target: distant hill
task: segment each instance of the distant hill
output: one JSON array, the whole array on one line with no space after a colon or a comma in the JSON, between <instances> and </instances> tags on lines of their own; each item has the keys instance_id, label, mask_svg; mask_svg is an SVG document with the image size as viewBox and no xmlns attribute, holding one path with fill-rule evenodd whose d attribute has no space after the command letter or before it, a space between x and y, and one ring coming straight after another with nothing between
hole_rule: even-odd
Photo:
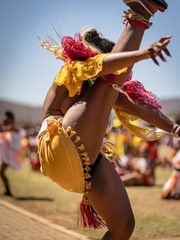
<instances>
[{"instance_id":1,"label":"distant hill","mask_svg":"<svg viewBox=\"0 0 180 240\"><path fill-rule=\"evenodd\" d=\"M180 118L180 98L178 99L171 99L167 100L169 99L159 101L159 102L162 106L162 112L166 114L168 116L173 116L179 118Z\"/></svg>"},{"instance_id":2,"label":"distant hill","mask_svg":"<svg viewBox=\"0 0 180 240\"><path fill-rule=\"evenodd\" d=\"M41 123L41 121L42 107L35 107L31 106L23 105L16 103L3 100L0 100L0 122L5 111L10 110L14 112L15 113L17 122L22 123L37 124ZM170 117L180 118L180 98L178 99L161 100L159 103L162 105L162 112L166 115Z\"/></svg>"},{"instance_id":3,"label":"distant hill","mask_svg":"<svg viewBox=\"0 0 180 240\"><path fill-rule=\"evenodd\" d=\"M5 111L11 111L15 114L16 120L18 123L25 124L40 124L41 122L42 107L35 107L31 106L23 105L16 103L3 100L0 100L0 124L2 121L2 117Z\"/></svg>"}]
</instances>

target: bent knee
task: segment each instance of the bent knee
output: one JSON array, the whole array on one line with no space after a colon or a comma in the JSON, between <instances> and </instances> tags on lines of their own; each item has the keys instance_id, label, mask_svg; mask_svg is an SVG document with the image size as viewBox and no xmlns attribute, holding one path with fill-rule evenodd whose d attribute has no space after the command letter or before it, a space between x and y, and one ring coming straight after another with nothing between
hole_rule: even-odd
<instances>
[{"instance_id":1,"label":"bent knee","mask_svg":"<svg viewBox=\"0 0 180 240\"><path fill-rule=\"evenodd\" d=\"M133 232L135 227L135 219L133 213L130 217L125 220L124 224L124 228L125 234L127 237L127 239L129 239Z\"/></svg>"},{"instance_id":2,"label":"bent knee","mask_svg":"<svg viewBox=\"0 0 180 240\"><path fill-rule=\"evenodd\" d=\"M109 230L112 234L114 237L114 239L119 240L123 239L124 240L128 240L132 234L135 226L135 219L133 213L129 214L125 215L127 216L122 216L121 218L117 219L115 219L114 223L109 229Z\"/></svg>"}]
</instances>

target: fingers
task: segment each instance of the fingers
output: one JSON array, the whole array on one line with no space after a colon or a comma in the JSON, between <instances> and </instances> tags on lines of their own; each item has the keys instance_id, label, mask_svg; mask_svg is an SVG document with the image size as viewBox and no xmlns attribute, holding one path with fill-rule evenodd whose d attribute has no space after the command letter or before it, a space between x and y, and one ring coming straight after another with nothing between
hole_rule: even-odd
<instances>
[{"instance_id":1,"label":"fingers","mask_svg":"<svg viewBox=\"0 0 180 240\"><path fill-rule=\"evenodd\" d=\"M170 40L172 37L172 35L167 35L169 36L160 37L162 38L158 41L162 43L163 43L167 40Z\"/></svg>"},{"instance_id":2,"label":"fingers","mask_svg":"<svg viewBox=\"0 0 180 240\"><path fill-rule=\"evenodd\" d=\"M148 52L152 60L153 60L155 64L159 66L159 62L156 60L153 49L149 49L149 51Z\"/></svg>"},{"instance_id":3,"label":"fingers","mask_svg":"<svg viewBox=\"0 0 180 240\"><path fill-rule=\"evenodd\" d=\"M167 48L165 46L163 50L165 52L167 56L171 57L171 55Z\"/></svg>"},{"instance_id":4,"label":"fingers","mask_svg":"<svg viewBox=\"0 0 180 240\"><path fill-rule=\"evenodd\" d=\"M153 45L152 48L149 49L149 54L154 62L155 64L159 66L159 62L157 61L156 56L159 56L160 58L163 62L167 62L162 53L160 52L164 49L162 47L160 48L159 46L155 45Z\"/></svg>"},{"instance_id":5,"label":"fingers","mask_svg":"<svg viewBox=\"0 0 180 240\"><path fill-rule=\"evenodd\" d=\"M163 57L162 50L167 56L171 57L171 55L168 49L167 50L167 45L169 44L171 37L172 36L164 36L166 37L162 37L159 41L154 43L155 44L152 44L148 50L148 52L150 56L154 62L155 64L159 66L159 63L156 58L158 55L163 62L167 62L164 56Z\"/></svg>"},{"instance_id":6,"label":"fingers","mask_svg":"<svg viewBox=\"0 0 180 240\"><path fill-rule=\"evenodd\" d=\"M171 55L167 48L165 47L169 44L170 40L166 40L168 41L164 41L163 43L159 42L156 42L155 44L160 50L165 52L167 56L171 57Z\"/></svg>"}]
</instances>

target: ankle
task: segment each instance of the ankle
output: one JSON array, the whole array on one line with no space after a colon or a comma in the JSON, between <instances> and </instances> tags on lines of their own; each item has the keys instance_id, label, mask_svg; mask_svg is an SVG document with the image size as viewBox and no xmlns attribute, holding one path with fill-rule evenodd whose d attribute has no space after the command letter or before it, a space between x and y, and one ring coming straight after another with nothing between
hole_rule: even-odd
<instances>
[{"instance_id":1,"label":"ankle","mask_svg":"<svg viewBox=\"0 0 180 240\"><path fill-rule=\"evenodd\" d=\"M151 14L147 12L144 8L138 7L136 8L131 8L133 11L139 14L147 20L148 20L152 17L154 13Z\"/></svg>"},{"instance_id":2,"label":"ankle","mask_svg":"<svg viewBox=\"0 0 180 240\"><path fill-rule=\"evenodd\" d=\"M149 10L153 15L157 12L159 8L154 2L147 0L142 0L143 3ZM143 15L142 16L146 18L148 21L152 15L148 14L150 13L145 12L141 14Z\"/></svg>"},{"instance_id":3,"label":"ankle","mask_svg":"<svg viewBox=\"0 0 180 240\"><path fill-rule=\"evenodd\" d=\"M139 4L139 3L135 1L128 4L129 7L135 12L139 14L145 18L147 20L148 20L153 16L155 15L153 14L157 12L159 7L154 3L152 1L146 0L141 0L141 4Z\"/></svg>"},{"instance_id":4,"label":"ankle","mask_svg":"<svg viewBox=\"0 0 180 240\"><path fill-rule=\"evenodd\" d=\"M124 14L126 14L122 16L125 18L124 23L128 23L137 25L143 28L144 29L148 29L151 25L152 27L152 23L147 19L140 14L136 12L135 12L131 9L126 10L128 11L124 11Z\"/></svg>"}]
</instances>

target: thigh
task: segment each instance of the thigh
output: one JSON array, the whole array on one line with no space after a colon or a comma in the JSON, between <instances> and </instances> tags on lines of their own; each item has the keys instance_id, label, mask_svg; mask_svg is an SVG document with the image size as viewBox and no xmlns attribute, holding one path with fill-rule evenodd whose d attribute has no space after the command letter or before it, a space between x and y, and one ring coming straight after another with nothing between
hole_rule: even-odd
<instances>
[{"instance_id":1,"label":"thigh","mask_svg":"<svg viewBox=\"0 0 180 240\"><path fill-rule=\"evenodd\" d=\"M103 138L105 134L108 123L109 117L113 106L118 96L118 92L108 86L108 84L104 83L103 80L98 80L94 85L94 86L89 89L84 96L80 97L76 103L72 106L70 108L65 115L63 121L63 125L66 129L66 127L71 126L73 130L75 130L77 134L81 137L81 141L85 146L85 148L89 155L91 163L93 163L97 157L102 143Z\"/></svg>"},{"instance_id":2,"label":"thigh","mask_svg":"<svg viewBox=\"0 0 180 240\"><path fill-rule=\"evenodd\" d=\"M123 227L127 224L130 219L133 221L134 217L128 196L123 183L122 182L113 165L107 159L103 157L100 162L95 171L92 177L92 188L88 194L88 199L100 216L102 216L107 224L109 231L116 232L118 228Z\"/></svg>"}]
</instances>

